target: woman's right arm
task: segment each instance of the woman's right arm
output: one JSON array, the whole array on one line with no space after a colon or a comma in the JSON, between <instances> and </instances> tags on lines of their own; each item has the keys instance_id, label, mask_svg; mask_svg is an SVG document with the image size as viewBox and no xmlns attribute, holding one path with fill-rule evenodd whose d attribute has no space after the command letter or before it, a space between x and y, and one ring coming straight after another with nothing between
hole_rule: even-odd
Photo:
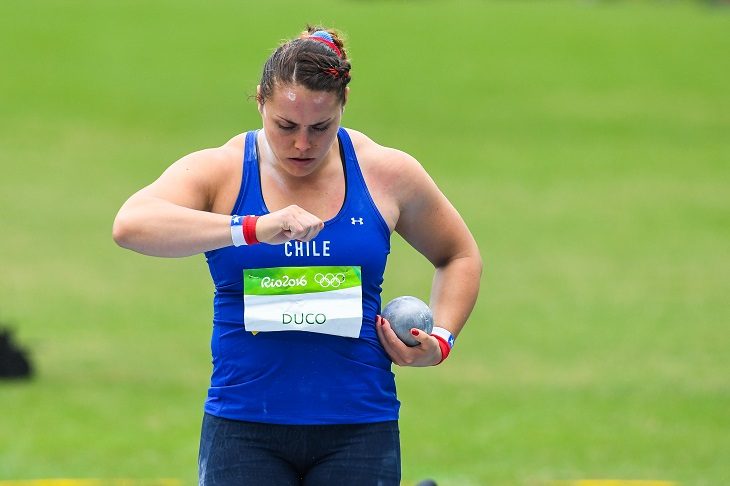
<instances>
[{"instance_id":1,"label":"woman's right arm","mask_svg":"<svg viewBox=\"0 0 730 486\"><path fill-rule=\"evenodd\" d=\"M146 255L165 257L184 257L232 245L230 215L212 212L222 187L233 179L234 169L240 163L241 147L230 143L222 147L196 152L180 159L171 166L154 182L131 196L123 205L116 216L113 227L113 239L120 246ZM324 225L320 219L295 204L258 218L256 226L256 237L261 243L280 244L292 240L308 241L315 238ZM238 188L238 177L234 190ZM229 205L233 204L234 196Z\"/></svg>"},{"instance_id":2,"label":"woman's right arm","mask_svg":"<svg viewBox=\"0 0 730 486\"><path fill-rule=\"evenodd\" d=\"M230 216L210 212L221 180L227 175L226 160L230 148L225 147L203 150L184 157L173 164L154 182L131 196L123 205L116 216L113 227L113 239L118 245L146 255L166 257L183 257L231 245Z\"/></svg>"}]
</instances>

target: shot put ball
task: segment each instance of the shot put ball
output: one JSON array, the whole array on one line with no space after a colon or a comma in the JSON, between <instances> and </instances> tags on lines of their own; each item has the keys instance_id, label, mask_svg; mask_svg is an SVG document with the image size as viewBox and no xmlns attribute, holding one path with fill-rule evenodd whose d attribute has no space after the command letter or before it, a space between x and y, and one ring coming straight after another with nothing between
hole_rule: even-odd
<instances>
[{"instance_id":1,"label":"shot put ball","mask_svg":"<svg viewBox=\"0 0 730 486\"><path fill-rule=\"evenodd\" d=\"M387 304L382 312L382 317L389 321L391 327L398 337L407 345L412 347L418 345L419 343L410 332L411 328L416 328L430 334L433 328L433 317L430 307L418 298L411 296L402 296L394 299Z\"/></svg>"}]
</instances>

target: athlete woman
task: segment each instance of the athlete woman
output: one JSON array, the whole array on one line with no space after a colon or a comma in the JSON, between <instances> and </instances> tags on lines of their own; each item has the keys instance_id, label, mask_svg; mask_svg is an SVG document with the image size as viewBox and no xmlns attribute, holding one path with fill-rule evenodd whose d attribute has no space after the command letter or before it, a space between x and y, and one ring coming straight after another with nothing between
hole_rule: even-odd
<instances>
[{"instance_id":1,"label":"athlete woman","mask_svg":"<svg viewBox=\"0 0 730 486\"><path fill-rule=\"evenodd\" d=\"M213 370L203 420L199 457L200 485L272 484L277 485L398 485L401 476L398 418L399 408L391 366L432 366L443 361L468 318L477 296L482 265L478 248L464 221L419 163L404 152L378 145L364 134L339 126L349 92L350 66L342 40L335 31L312 26L300 36L278 47L266 62L256 96L263 127L234 137L222 146L192 153L175 162L154 182L128 198L114 221L113 238L119 245L150 256L179 257L205 253L215 287L212 341ZM436 267L430 302L437 327L432 335L412 330L420 345L407 348L379 315L381 286L392 232L397 232Z\"/></svg>"}]
</instances>

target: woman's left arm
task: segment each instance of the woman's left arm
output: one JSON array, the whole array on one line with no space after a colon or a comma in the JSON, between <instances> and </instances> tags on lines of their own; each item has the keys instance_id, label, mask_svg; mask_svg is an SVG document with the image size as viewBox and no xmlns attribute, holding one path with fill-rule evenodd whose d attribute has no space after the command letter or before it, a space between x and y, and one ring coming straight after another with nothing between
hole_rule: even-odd
<instances>
[{"instance_id":1,"label":"woman's left arm","mask_svg":"<svg viewBox=\"0 0 730 486\"><path fill-rule=\"evenodd\" d=\"M406 154L400 153L398 159L398 180L396 197L399 213L395 230L411 245L428 259L435 267L430 302L434 317L434 325L447 329L455 338L464 326L476 302L479 289L482 266L482 261L477 244L462 217L418 162ZM409 347L402 343L384 319L378 319L377 328L381 341L393 361L402 366L427 366L436 364L441 361L441 351L437 339L422 332L414 336L421 344L415 347Z\"/></svg>"}]
</instances>

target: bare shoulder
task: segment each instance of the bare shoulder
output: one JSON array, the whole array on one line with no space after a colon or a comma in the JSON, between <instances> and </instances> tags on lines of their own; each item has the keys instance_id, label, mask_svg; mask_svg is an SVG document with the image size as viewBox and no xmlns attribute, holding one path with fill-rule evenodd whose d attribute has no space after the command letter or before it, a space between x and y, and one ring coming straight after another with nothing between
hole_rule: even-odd
<instances>
[{"instance_id":1,"label":"bare shoulder","mask_svg":"<svg viewBox=\"0 0 730 486\"><path fill-rule=\"evenodd\" d=\"M167 168L159 178L140 192L144 194L163 198L175 203L202 210L214 210L219 206L221 200L229 201L228 195L240 181L242 169L242 158L245 135L237 135L221 146L199 150L183 156Z\"/></svg>"},{"instance_id":2,"label":"bare shoulder","mask_svg":"<svg viewBox=\"0 0 730 486\"><path fill-rule=\"evenodd\" d=\"M360 163L364 170L371 171L382 172L389 176L396 176L404 171L409 172L414 171L418 172L423 170L422 166L414 157L403 151L393 148L381 145L377 143L363 133L350 129L346 129L351 138Z\"/></svg>"},{"instance_id":3,"label":"bare shoulder","mask_svg":"<svg viewBox=\"0 0 730 486\"><path fill-rule=\"evenodd\" d=\"M403 151L393 148L384 146L377 143L364 134L355 130L347 129L350 136L369 190L384 217L393 230L397 223L402 209L415 195L433 190L435 186L432 180L421 164L411 155Z\"/></svg>"},{"instance_id":4,"label":"bare shoulder","mask_svg":"<svg viewBox=\"0 0 730 486\"><path fill-rule=\"evenodd\" d=\"M208 148L193 152L179 159L173 166L178 165L183 169L189 171L195 170L207 173L212 176L225 176L217 170L211 171L209 169L219 169L223 172L234 167L233 162L241 163L242 158L245 135L241 134L232 138L224 144L218 147Z\"/></svg>"}]
</instances>

